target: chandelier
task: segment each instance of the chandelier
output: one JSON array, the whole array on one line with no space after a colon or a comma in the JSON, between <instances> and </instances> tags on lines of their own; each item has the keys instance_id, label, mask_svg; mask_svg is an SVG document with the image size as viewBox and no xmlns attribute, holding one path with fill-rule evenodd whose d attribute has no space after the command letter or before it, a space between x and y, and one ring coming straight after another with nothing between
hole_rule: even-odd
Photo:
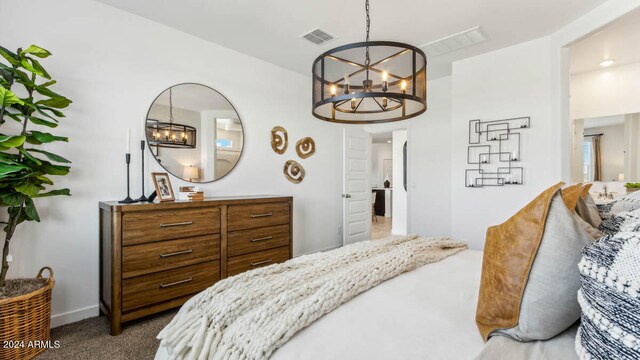
<instances>
[{"instance_id":1,"label":"chandelier","mask_svg":"<svg viewBox=\"0 0 640 360\"><path fill-rule=\"evenodd\" d=\"M427 60L424 52L413 46L403 43L387 41L369 41L370 24L369 1L365 0L366 20L366 41L344 45L327 51L314 60L312 69L313 87L313 114L316 118L330 122L350 124L365 124L390 122L408 119L419 115L426 111L426 72Z\"/></svg>"},{"instance_id":2,"label":"chandelier","mask_svg":"<svg viewBox=\"0 0 640 360\"><path fill-rule=\"evenodd\" d=\"M192 126L176 123L174 121L174 114L172 92L172 88L169 88L169 122L163 122L159 120L148 118L146 123L147 129L147 138L149 142L149 146L171 148L196 148L196 128Z\"/></svg>"}]
</instances>

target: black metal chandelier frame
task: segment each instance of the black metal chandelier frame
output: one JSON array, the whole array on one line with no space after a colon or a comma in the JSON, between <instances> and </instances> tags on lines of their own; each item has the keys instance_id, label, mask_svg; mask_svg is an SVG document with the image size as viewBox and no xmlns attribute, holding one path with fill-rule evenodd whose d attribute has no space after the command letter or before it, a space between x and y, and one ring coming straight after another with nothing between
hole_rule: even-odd
<instances>
[{"instance_id":1,"label":"black metal chandelier frame","mask_svg":"<svg viewBox=\"0 0 640 360\"><path fill-rule=\"evenodd\" d=\"M169 90L169 122L165 122L148 117L151 111L151 107L147 115L146 127L148 146L157 148L162 147L167 148L190 149L196 148L196 141L197 129L192 126L174 122L173 109L173 105L172 86L157 96L154 102L154 104L163 93Z\"/></svg>"},{"instance_id":2,"label":"black metal chandelier frame","mask_svg":"<svg viewBox=\"0 0 640 360\"><path fill-rule=\"evenodd\" d=\"M423 114L427 110L426 97L426 76L427 58L424 52L417 47L404 43L389 41L369 41L370 22L369 13L369 1L365 0L366 16L366 41L348 44L331 49L316 58L312 65L313 81L312 113L316 118L331 122L347 124L383 123L403 120ZM411 75L403 76L378 68L391 60L410 53L411 59ZM334 61L354 66L356 70L339 79L326 79L325 69L327 61ZM373 114L386 113L401 109L401 115L389 118L357 120L346 118L349 114ZM385 47L402 49L375 62L370 64L370 48ZM341 52L359 48L365 48L365 64L338 56ZM369 76L371 72L388 75L388 80L384 80L380 83L374 84ZM364 72L366 76L361 85L348 84L346 80ZM373 99L377 107L366 109L360 109L364 99ZM331 117L327 116L320 113L319 109L331 103ZM411 101L419 105L417 109L413 109L407 114L407 101ZM419 75L424 78L423 89L420 90L417 81ZM400 91L389 91L391 87L403 89ZM405 90L410 83L410 92ZM327 95L327 87L332 89ZM346 117L341 118L342 113Z\"/></svg>"}]
</instances>

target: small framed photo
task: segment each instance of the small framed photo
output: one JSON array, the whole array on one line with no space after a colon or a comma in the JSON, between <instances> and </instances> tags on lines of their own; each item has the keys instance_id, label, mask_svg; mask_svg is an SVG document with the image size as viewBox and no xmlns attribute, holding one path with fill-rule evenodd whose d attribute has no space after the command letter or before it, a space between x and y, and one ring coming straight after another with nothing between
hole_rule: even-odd
<instances>
[{"instance_id":1,"label":"small framed photo","mask_svg":"<svg viewBox=\"0 0 640 360\"><path fill-rule=\"evenodd\" d=\"M168 173L153 172L152 176L155 188L158 198L161 202L170 201L174 201L175 199L174 193L171 185Z\"/></svg>"}]
</instances>

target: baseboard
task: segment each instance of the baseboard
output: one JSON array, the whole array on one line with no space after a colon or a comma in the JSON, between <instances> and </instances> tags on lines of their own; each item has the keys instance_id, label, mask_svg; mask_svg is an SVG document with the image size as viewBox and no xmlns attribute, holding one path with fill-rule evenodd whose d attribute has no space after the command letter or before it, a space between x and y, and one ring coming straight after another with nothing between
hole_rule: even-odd
<instances>
[{"instance_id":1,"label":"baseboard","mask_svg":"<svg viewBox=\"0 0 640 360\"><path fill-rule=\"evenodd\" d=\"M88 318L95 317L99 315L99 305L91 306L75 310L64 313L53 315L51 318L51 327L53 328L61 326L67 324L75 322Z\"/></svg>"}]
</instances>

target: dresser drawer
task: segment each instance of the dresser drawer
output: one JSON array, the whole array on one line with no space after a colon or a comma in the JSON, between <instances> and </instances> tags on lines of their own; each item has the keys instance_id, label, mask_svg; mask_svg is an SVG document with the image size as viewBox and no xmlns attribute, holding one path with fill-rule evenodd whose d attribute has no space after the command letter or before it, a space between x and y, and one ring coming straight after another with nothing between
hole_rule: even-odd
<instances>
[{"instance_id":1,"label":"dresser drawer","mask_svg":"<svg viewBox=\"0 0 640 360\"><path fill-rule=\"evenodd\" d=\"M125 213L122 218L122 244L126 246L162 240L176 239L201 235L220 233L220 210L216 207L211 208L185 209L138 212Z\"/></svg>"},{"instance_id":2,"label":"dresser drawer","mask_svg":"<svg viewBox=\"0 0 640 360\"><path fill-rule=\"evenodd\" d=\"M163 241L137 245L123 247L122 254L122 266L123 278L127 278L171 269L183 266L209 261L219 260L220 256L220 235L216 234L173 240Z\"/></svg>"},{"instance_id":3,"label":"dresser drawer","mask_svg":"<svg viewBox=\"0 0 640 360\"><path fill-rule=\"evenodd\" d=\"M228 276L236 275L236 274L257 268L277 263L283 262L289 259L289 246L286 246L277 248L243 255L233 257L228 259Z\"/></svg>"},{"instance_id":4,"label":"dresser drawer","mask_svg":"<svg viewBox=\"0 0 640 360\"><path fill-rule=\"evenodd\" d=\"M220 278L219 265L219 261L213 261L200 264L183 267L175 269L127 279L122 281L122 307L123 311L127 311L145 306L196 293L214 284Z\"/></svg>"},{"instance_id":5,"label":"dresser drawer","mask_svg":"<svg viewBox=\"0 0 640 360\"><path fill-rule=\"evenodd\" d=\"M290 245L290 226L287 224L268 227L230 232L228 236L228 256L230 257L254 252L279 247Z\"/></svg>"},{"instance_id":6,"label":"dresser drawer","mask_svg":"<svg viewBox=\"0 0 640 360\"><path fill-rule=\"evenodd\" d=\"M233 231L285 224L289 223L289 202L281 202L279 203L271 203L247 205L233 205L228 207L228 230Z\"/></svg>"}]
</instances>

